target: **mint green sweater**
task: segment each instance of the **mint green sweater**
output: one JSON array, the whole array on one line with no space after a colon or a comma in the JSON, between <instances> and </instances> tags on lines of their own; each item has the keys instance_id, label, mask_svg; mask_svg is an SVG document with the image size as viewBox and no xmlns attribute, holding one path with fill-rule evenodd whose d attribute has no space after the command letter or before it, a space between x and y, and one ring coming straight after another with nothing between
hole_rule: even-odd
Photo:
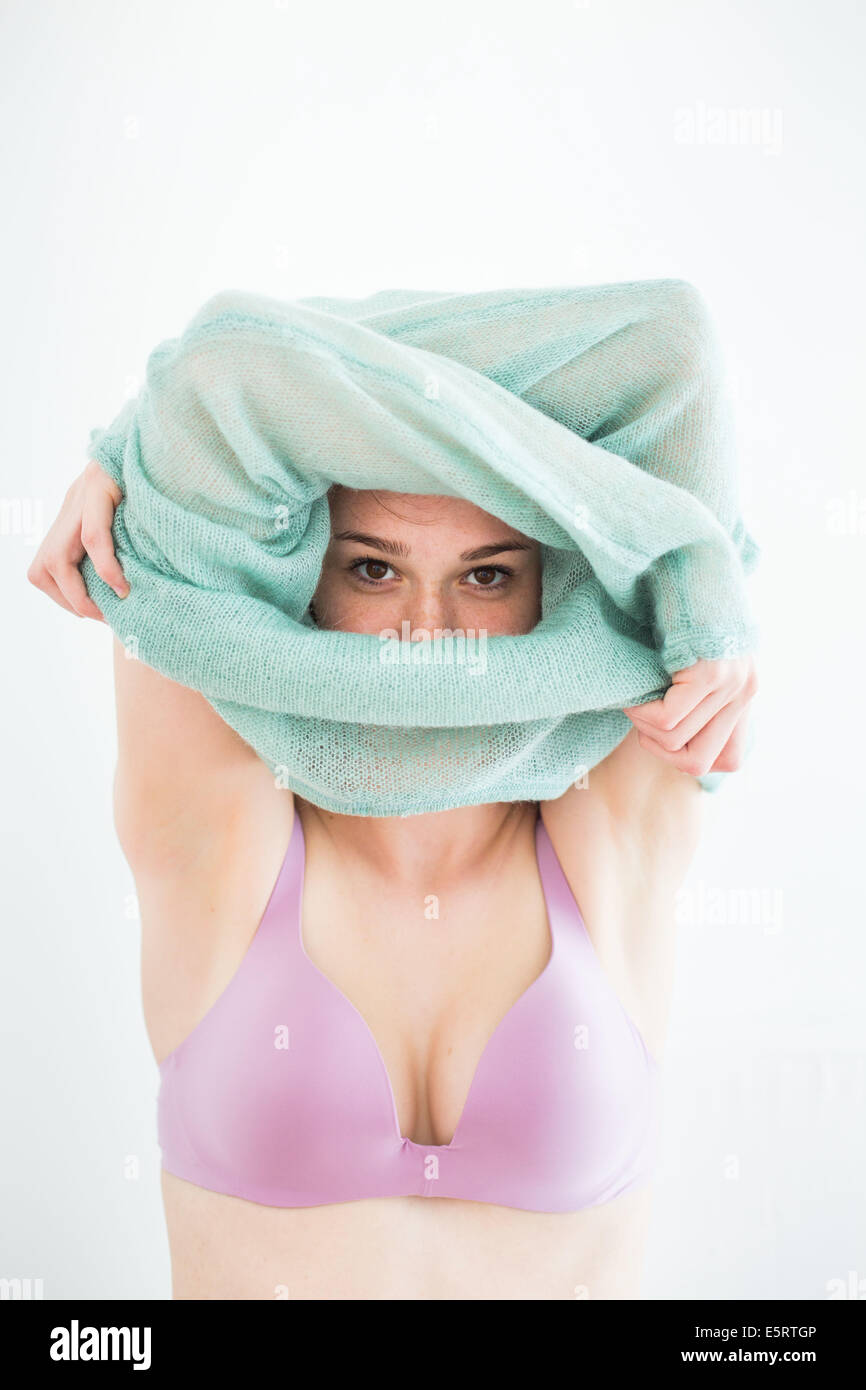
<instances>
[{"instance_id":1,"label":"mint green sweater","mask_svg":"<svg viewBox=\"0 0 866 1390\"><path fill-rule=\"evenodd\" d=\"M106 429L92 431L89 451L125 493L113 523L116 549L132 590L120 601L85 558L81 568L89 592L131 654L204 696L270 766L280 783L329 810L357 815L405 815L483 802L556 798L606 756L632 728L622 707L661 697L673 673L701 659L736 656L758 645L745 582L760 554L740 515L730 413L715 333L700 293L680 279L580 287L462 292L383 291L363 299L306 298L291 303L233 289L210 298L179 337L161 342L149 355L145 386ZM332 485L464 497L542 543L542 621L522 636L443 635L424 642L317 628L308 610L330 531L326 490ZM701 784L713 790L726 774L711 774Z\"/></svg>"}]
</instances>

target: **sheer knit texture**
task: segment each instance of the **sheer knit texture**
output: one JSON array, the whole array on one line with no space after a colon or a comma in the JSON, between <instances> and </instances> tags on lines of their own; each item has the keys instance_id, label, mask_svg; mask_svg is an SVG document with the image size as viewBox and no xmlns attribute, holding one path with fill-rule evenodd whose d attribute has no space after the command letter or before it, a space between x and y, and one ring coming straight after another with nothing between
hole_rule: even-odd
<instances>
[{"instance_id":1,"label":"sheer knit texture","mask_svg":"<svg viewBox=\"0 0 866 1390\"><path fill-rule=\"evenodd\" d=\"M148 357L145 385L108 428L91 431L89 452L124 491L114 519L114 541L131 593L120 601L85 556L81 568L88 591L131 654L204 696L291 789L325 809L356 815L407 815L484 802L556 798L618 745L632 727L622 707L662 697L677 669L754 650L759 640L745 582L761 553L740 515L731 416L717 340L703 297L688 282L668 279L592 286L467 292L386 290L362 299L308 298L290 302L230 289L208 300L179 337L161 342ZM329 536L328 488L335 482L354 488L463 497L542 543L542 620L529 634L435 633L423 640L317 629L309 610ZM713 791L726 773L699 779Z\"/></svg>"}]
</instances>

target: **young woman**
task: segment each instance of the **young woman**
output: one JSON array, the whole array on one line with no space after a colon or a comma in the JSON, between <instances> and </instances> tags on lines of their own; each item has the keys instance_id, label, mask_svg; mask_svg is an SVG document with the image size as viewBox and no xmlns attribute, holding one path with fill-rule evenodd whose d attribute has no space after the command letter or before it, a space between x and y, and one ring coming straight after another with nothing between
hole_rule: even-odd
<instances>
[{"instance_id":1,"label":"young woman","mask_svg":"<svg viewBox=\"0 0 866 1390\"><path fill-rule=\"evenodd\" d=\"M114 639L119 752L115 789L116 826L137 887L141 911L144 1014L161 1080L159 1126L175 1299L597 1299L638 1297L659 1114L659 1084L674 956L674 899L698 843L703 797L695 776L739 767L755 677L752 659L697 663L657 702L627 710L635 727L610 755L556 801L485 804L407 818L336 815L277 787L268 768L202 697L131 658ZM483 628L491 635L528 633L541 615L538 544L463 499L335 489L329 494L332 535L313 605L319 626L358 632ZM76 569L86 549L102 577L122 594L125 581L112 549L111 522L121 492L91 463L71 489L28 574L32 582L77 615L101 618Z\"/></svg>"}]
</instances>

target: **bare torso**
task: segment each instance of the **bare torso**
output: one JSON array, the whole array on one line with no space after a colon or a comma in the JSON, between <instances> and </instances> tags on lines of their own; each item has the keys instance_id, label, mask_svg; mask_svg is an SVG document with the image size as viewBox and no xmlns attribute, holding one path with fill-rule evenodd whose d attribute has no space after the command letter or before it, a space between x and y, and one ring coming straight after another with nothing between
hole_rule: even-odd
<instances>
[{"instance_id":1,"label":"bare torso","mask_svg":"<svg viewBox=\"0 0 866 1390\"><path fill-rule=\"evenodd\" d=\"M609 1204L574 1213L540 1213L441 1198L399 1197L297 1209L268 1208L214 1193L163 1173L162 1182L171 1251L174 1299L443 1300L557 1300L638 1298L645 1236L650 1210L650 1188L627 1193Z\"/></svg>"},{"instance_id":2,"label":"bare torso","mask_svg":"<svg viewBox=\"0 0 866 1390\"><path fill-rule=\"evenodd\" d=\"M173 1270L173 1297L180 1299L562 1299L637 1298L653 1187L640 1187L607 1204L571 1213L540 1213L483 1203L424 1197L394 1197L302 1208L271 1208L209 1191L163 1172L162 1183ZM362 1013L387 1065L402 1134L420 1143L445 1144L452 1138L481 1054L497 1023L543 969L550 954L550 933L535 858L535 804L514 806L490 862L457 884L424 883L409 895L361 867L337 862L319 811L298 799L307 850L301 926L306 954ZM653 1055L659 1059L664 1039L673 947L674 897L696 841L697 786L643 754L632 733L589 777L590 786L540 808L549 836L583 914L599 960ZM290 793L275 797L270 773L255 760L235 785L237 812L179 873L136 872L142 920L143 1001L146 1024L157 1063L184 1039L233 977L254 934L287 847L294 813ZM654 813L639 824L617 815L617 788L630 787L626 804L633 808L635 794L655 799ZM431 922L422 909L428 893L440 897L440 917Z\"/></svg>"}]
</instances>

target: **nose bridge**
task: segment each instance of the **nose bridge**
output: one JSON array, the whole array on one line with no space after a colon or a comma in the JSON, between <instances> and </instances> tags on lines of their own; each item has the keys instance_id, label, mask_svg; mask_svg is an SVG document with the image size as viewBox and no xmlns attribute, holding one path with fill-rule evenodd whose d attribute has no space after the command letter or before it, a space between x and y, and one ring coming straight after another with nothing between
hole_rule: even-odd
<instances>
[{"instance_id":1,"label":"nose bridge","mask_svg":"<svg viewBox=\"0 0 866 1390\"><path fill-rule=\"evenodd\" d=\"M411 611L406 614L410 622L413 635L418 629L422 629L431 635L439 628L453 627L452 616L452 603L448 586L432 578L421 581L415 586L409 606Z\"/></svg>"}]
</instances>

